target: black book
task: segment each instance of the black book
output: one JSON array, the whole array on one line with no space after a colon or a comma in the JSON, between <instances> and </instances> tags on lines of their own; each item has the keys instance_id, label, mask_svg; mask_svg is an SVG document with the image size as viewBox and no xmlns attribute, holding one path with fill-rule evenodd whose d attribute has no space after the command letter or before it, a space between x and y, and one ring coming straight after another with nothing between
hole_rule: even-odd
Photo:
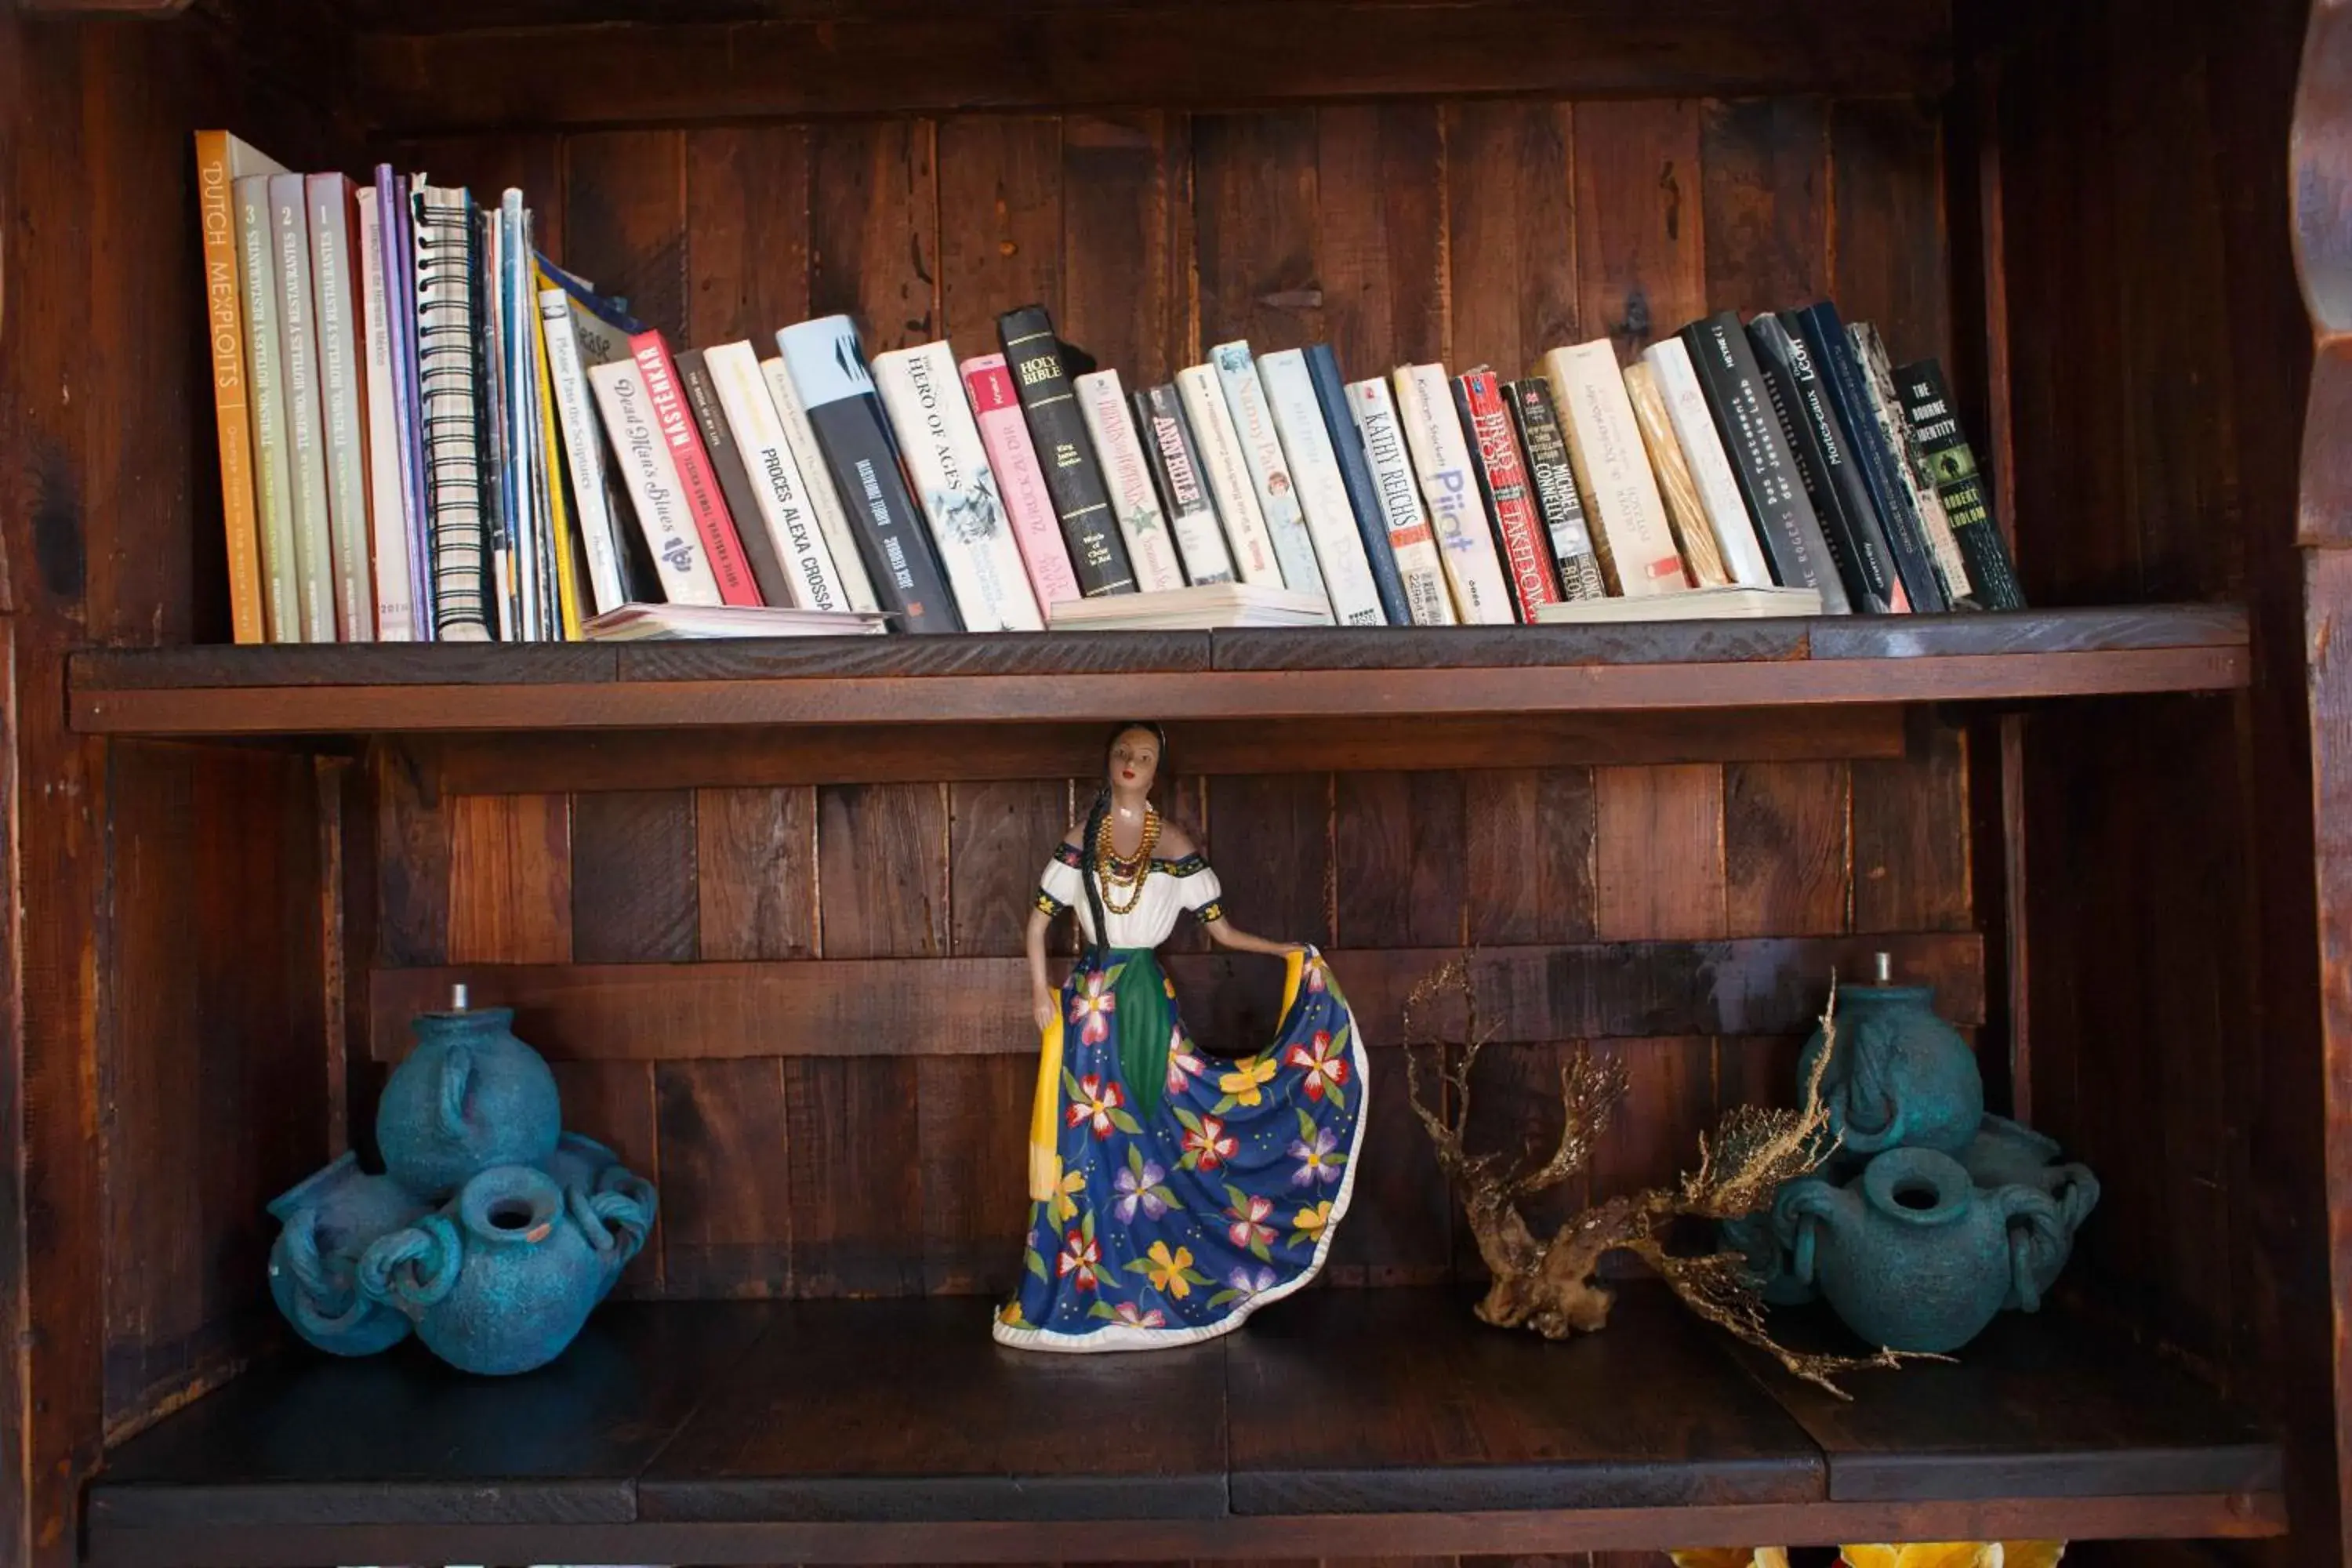
<instances>
[{"instance_id":1,"label":"black book","mask_svg":"<svg viewBox=\"0 0 2352 1568\"><path fill-rule=\"evenodd\" d=\"M1167 384L1130 394L1133 414L1153 480L1174 535L1188 583L1193 585L1234 581L1235 575L1212 496L1208 493L1194 444L1174 384Z\"/></svg>"},{"instance_id":2,"label":"black book","mask_svg":"<svg viewBox=\"0 0 2352 1568\"><path fill-rule=\"evenodd\" d=\"M1548 384L1538 376L1504 384L1503 393L1526 458L1532 490L1556 560L1565 599L1570 602L1608 597L1605 580L1591 541L1589 521L1574 480L1572 463Z\"/></svg>"},{"instance_id":3,"label":"black book","mask_svg":"<svg viewBox=\"0 0 2352 1568\"><path fill-rule=\"evenodd\" d=\"M1969 442L1960 426L1939 362L1931 359L1903 366L1894 373L1903 412L1921 459L1923 481L1930 484L1941 503L1969 575L1974 601L1986 610L2019 610L2027 607L2006 542L1993 517L1990 501Z\"/></svg>"},{"instance_id":4,"label":"black book","mask_svg":"<svg viewBox=\"0 0 2352 1568\"><path fill-rule=\"evenodd\" d=\"M769 534L740 447L733 437L699 350L687 350L676 354L678 376L747 562L765 605L788 608L795 604L790 583Z\"/></svg>"},{"instance_id":5,"label":"black book","mask_svg":"<svg viewBox=\"0 0 2352 1568\"><path fill-rule=\"evenodd\" d=\"M1898 584L1864 486L1852 457L1850 444L1805 344L1788 331L1779 318L1767 313L1752 321L1748 330L1767 384L1854 611L1888 614L1895 605Z\"/></svg>"},{"instance_id":6,"label":"black book","mask_svg":"<svg viewBox=\"0 0 2352 1568\"><path fill-rule=\"evenodd\" d=\"M1778 412L1746 331L1736 312L1725 311L1685 328L1681 333L1751 516L1756 519L1776 582L1786 587L1813 587L1822 594L1824 614L1849 614L1851 607Z\"/></svg>"},{"instance_id":7,"label":"black book","mask_svg":"<svg viewBox=\"0 0 2352 1568\"><path fill-rule=\"evenodd\" d=\"M1332 346L1327 342L1309 345L1305 352L1305 364L1339 466L1387 625L1412 626L1411 607L1388 534L1385 518L1360 432L1347 406L1344 381Z\"/></svg>"},{"instance_id":8,"label":"black book","mask_svg":"<svg viewBox=\"0 0 2352 1568\"><path fill-rule=\"evenodd\" d=\"M1941 613L1950 607L1916 509L1881 425L1849 334L1833 302L1823 301L1783 315L1784 324L1804 342L1821 374L1832 403L1850 437L1852 452L1879 520L1897 573L1915 613Z\"/></svg>"},{"instance_id":9,"label":"black book","mask_svg":"<svg viewBox=\"0 0 2352 1568\"><path fill-rule=\"evenodd\" d=\"M998 324L1005 359L1082 593L1088 597L1135 591L1133 574L1073 392L1064 348L1044 307L1033 305L1001 314Z\"/></svg>"},{"instance_id":10,"label":"black book","mask_svg":"<svg viewBox=\"0 0 2352 1568\"><path fill-rule=\"evenodd\" d=\"M782 329L777 342L855 533L881 608L897 615L898 626L910 633L958 632L964 629L954 600L947 586L927 528L906 486L897 448L849 317L836 314Z\"/></svg>"}]
</instances>

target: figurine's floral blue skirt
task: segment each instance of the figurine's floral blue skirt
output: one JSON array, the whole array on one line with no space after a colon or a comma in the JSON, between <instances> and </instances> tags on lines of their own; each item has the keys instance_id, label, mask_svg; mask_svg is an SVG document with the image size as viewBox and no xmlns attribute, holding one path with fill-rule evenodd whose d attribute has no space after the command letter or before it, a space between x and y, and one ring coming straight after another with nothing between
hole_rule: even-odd
<instances>
[{"instance_id":1,"label":"figurine's floral blue skirt","mask_svg":"<svg viewBox=\"0 0 2352 1568\"><path fill-rule=\"evenodd\" d=\"M1300 1289L1321 1268L1351 1193L1363 1125L1366 1056L1345 1000L1318 953L1292 955L1279 1034L1263 1051L1234 1061L1202 1057L1176 1016L1172 993L1150 951L1119 950L1097 970L1082 964L1062 989L1063 1017L1045 1033L1031 1152L1032 1219L1019 1293L998 1312L994 1338L1019 1348L1077 1352L1144 1349L1189 1343L1232 1331L1255 1308Z\"/></svg>"}]
</instances>

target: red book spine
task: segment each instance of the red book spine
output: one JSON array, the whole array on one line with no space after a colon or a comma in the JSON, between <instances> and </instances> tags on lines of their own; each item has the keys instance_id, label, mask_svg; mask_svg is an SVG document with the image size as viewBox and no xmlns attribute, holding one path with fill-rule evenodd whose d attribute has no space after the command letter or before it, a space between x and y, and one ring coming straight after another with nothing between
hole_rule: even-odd
<instances>
[{"instance_id":1,"label":"red book spine","mask_svg":"<svg viewBox=\"0 0 2352 1568\"><path fill-rule=\"evenodd\" d=\"M1561 602L1562 595L1550 559L1548 536L1530 488L1529 477L1496 376L1483 366L1458 378L1472 420L1469 434L1480 465L1523 621L1533 623L1537 607Z\"/></svg>"},{"instance_id":2,"label":"red book spine","mask_svg":"<svg viewBox=\"0 0 2352 1568\"><path fill-rule=\"evenodd\" d=\"M671 355L659 331L646 331L629 339L631 354L641 373L656 420L677 468L687 503L726 605L761 606L764 604L719 489L717 476L697 430Z\"/></svg>"}]
</instances>

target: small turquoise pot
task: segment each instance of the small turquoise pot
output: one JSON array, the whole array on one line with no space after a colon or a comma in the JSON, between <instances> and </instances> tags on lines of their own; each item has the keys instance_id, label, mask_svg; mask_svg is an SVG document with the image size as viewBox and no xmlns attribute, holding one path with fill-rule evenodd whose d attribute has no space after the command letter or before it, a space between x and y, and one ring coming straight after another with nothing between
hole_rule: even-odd
<instances>
[{"instance_id":1,"label":"small turquoise pot","mask_svg":"<svg viewBox=\"0 0 2352 1568\"><path fill-rule=\"evenodd\" d=\"M1979 1333L2014 1292L2023 1310L2038 1308L2040 1295L2031 1263L2034 1247L2063 1233L2058 1207L2048 1195L2028 1186L1979 1189L1959 1163L1929 1149L1901 1149L1881 1154L1846 1188L1795 1183L1776 1206L1793 1225L1792 1271L1800 1280L1811 1280L1848 1327L1870 1343L1902 1351L1940 1352L1957 1350Z\"/></svg>"},{"instance_id":2,"label":"small turquoise pot","mask_svg":"<svg viewBox=\"0 0 2352 1568\"><path fill-rule=\"evenodd\" d=\"M577 1205L542 1171L510 1164L484 1171L468 1181L447 1209L378 1240L362 1259L362 1291L409 1316L421 1341L440 1358L464 1371L497 1376L529 1372L554 1359L571 1343L619 1269L623 1250L612 1229Z\"/></svg>"},{"instance_id":3,"label":"small turquoise pot","mask_svg":"<svg viewBox=\"0 0 2352 1568\"><path fill-rule=\"evenodd\" d=\"M268 1268L270 1295L280 1312L308 1343L333 1354L356 1357L377 1353L407 1336L411 1326L405 1316L362 1295L358 1285L358 1266L367 1248L382 1236L412 1225L428 1206L389 1178L362 1172L354 1153L347 1152L267 1205L282 1227L272 1247Z\"/></svg>"},{"instance_id":4,"label":"small turquoise pot","mask_svg":"<svg viewBox=\"0 0 2352 1568\"><path fill-rule=\"evenodd\" d=\"M2083 1163L2060 1162L2060 1146L2053 1140L2014 1121L1988 1113L1978 1134L1958 1158L1978 1186L1986 1188L2027 1187L2042 1193L2057 1205L2061 1227L2053 1237L2035 1232L2026 1258L2026 1271L2035 1296L2047 1295L2068 1260L2074 1234L2099 1202L2101 1189L2095 1175ZM2023 1308L2023 1293L2014 1289L2004 1306Z\"/></svg>"},{"instance_id":5,"label":"small turquoise pot","mask_svg":"<svg viewBox=\"0 0 2352 1568\"><path fill-rule=\"evenodd\" d=\"M1822 1094L1832 1129L1845 1151L1864 1156L1901 1148L1921 1148L1957 1154L1975 1138L1984 1116L1984 1091L1974 1053L1964 1037L1933 1012L1930 986L1840 986L1836 993L1837 1047L1822 1077ZM1800 1059L1798 1083L1808 1082L1825 1041L1822 1031L1816 1030Z\"/></svg>"},{"instance_id":6,"label":"small turquoise pot","mask_svg":"<svg viewBox=\"0 0 2352 1568\"><path fill-rule=\"evenodd\" d=\"M556 1152L562 1125L556 1080L539 1053L512 1035L510 1008L487 1008L422 1015L413 1022L418 1044L391 1076L379 1103L376 1137L389 1173L404 1188L436 1202L447 1197L475 1174L495 1166L540 1164Z\"/></svg>"}]
</instances>

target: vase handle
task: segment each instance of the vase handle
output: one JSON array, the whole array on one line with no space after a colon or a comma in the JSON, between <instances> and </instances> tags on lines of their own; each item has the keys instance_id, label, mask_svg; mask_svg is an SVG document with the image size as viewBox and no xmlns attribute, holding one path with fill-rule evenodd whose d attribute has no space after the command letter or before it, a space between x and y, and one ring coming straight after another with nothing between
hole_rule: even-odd
<instances>
[{"instance_id":1,"label":"vase handle","mask_svg":"<svg viewBox=\"0 0 2352 1568\"><path fill-rule=\"evenodd\" d=\"M2010 1242L2011 1281L2021 1311L2037 1312L2041 1300L2033 1266L2036 1256L2063 1247L2068 1232L2059 1205L2050 1196L2032 1187L2014 1185L2001 1189L1998 1198Z\"/></svg>"},{"instance_id":2,"label":"vase handle","mask_svg":"<svg viewBox=\"0 0 2352 1568\"><path fill-rule=\"evenodd\" d=\"M414 1227L390 1233L373 1243L362 1256L359 1269L359 1284L363 1296L394 1306L413 1318L444 1300L457 1285L462 1261L462 1246L454 1225L445 1215L427 1215Z\"/></svg>"},{"instance_id":3,"label":"vase handle","mask_svg":"<svg viewBox=\"0 0 2352 1568\"><path fill-rule=\"evenodd\" d=\"M444 1057L439 1081L439 1118L444 1132L453 1138L465 1138L468 1131L466 1117L466 1100L473 1071L470 1051L462 1043L452 1043Z\"/></svg>"},{"instance_id":4,"label":"vase handle","mask_svg":"<svg viewBox=\"0 0 2352 1568\"><path fill-rule=\"evenodd\" d=\"M1776 1203L1774 1211L1775 1229L1793 1225L1793 1233L1790 1247L1790 1274L1800 1284L1809 1288L1815 1285L1817 1233L1820 1223L1830 1215L1839 1200L1836 1190L1817 1183L1803 1183L1786 1189Z\"/></svg>"}]
</instances>

